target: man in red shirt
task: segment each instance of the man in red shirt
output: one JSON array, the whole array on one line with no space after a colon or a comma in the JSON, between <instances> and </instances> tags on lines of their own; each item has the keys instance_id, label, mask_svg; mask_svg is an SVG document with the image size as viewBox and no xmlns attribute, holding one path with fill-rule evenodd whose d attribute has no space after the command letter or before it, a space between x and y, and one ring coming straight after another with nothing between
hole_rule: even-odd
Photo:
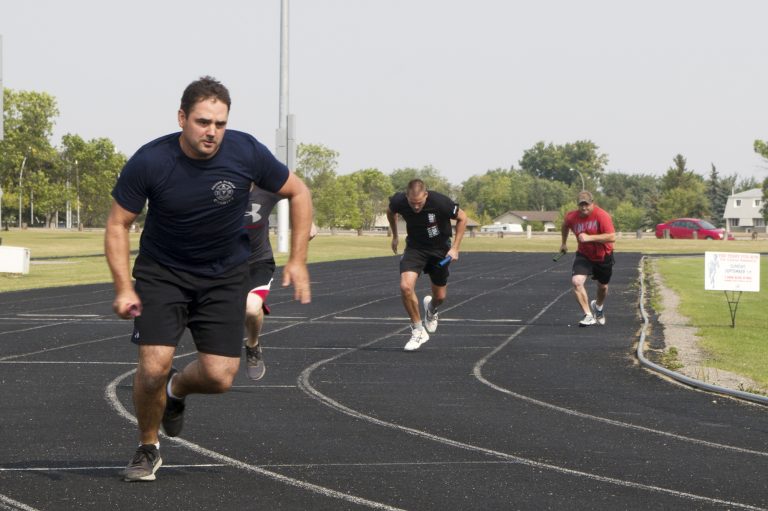
<instances>
[{"instance_id":1,"label":"man in red shirt","mask_svg":"<svg viewBox=\"0 0 768 511\"><path fill-rule=\"evenodd\" d=\"M577 237L578 245L572 269L572 282L576 298L583 311L584 315L579 323L579 327L587 327L596 324L605 325L605 317L603 309L614 262L613 247L616 236L611 217L607 212L595 205L592 194L587 191L581 191L577 197L578 209L566 214L561 230L562 240L560 251L564 253L567 251L567 239L570 230ZM590 274L597 283L597 299L590 302L585 285L586 280Z\"/></svg>"}]
</instances>

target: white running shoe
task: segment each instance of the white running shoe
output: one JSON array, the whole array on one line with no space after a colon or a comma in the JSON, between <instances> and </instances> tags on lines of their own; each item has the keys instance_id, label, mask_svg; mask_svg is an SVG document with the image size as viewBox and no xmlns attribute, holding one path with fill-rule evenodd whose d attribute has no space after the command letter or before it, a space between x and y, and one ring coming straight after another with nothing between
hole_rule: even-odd
<instances>
[{"instance_id":1,"label":"white running shoe","mask_svg":"<svg viewBox=\"0 0 768 511\"><path fill-rule=\"evenodd\" d=\"M430 305L432 301L431 295L426 295L423 300L424 314L424 318L423 323L425 328L428 333L433 333L436 331L438 324L438 315L437 311L431 312Z\"/></svg>"},{"instance_id":2,"label":"white running shoe","mask_svg":"<svg viewBox=\"0 0 768 511\"><path fill-rule=\"evenodd\" d=\"M605 318L604 311L597 309L596 300L591 300L590 307L592 311L594 318L599 325L605 325Z\"/></svg>"},{"instance_id":3,"label":"white running shoe","mask_svg":"<svg viewBox=\"0 0 768 511\"><path fill-rule=\"evenodd\" d=\"M595 325L597 323L593 315L589 314L585 314L581 321L579 323L579 327L587 327Z\"/></svg>"},{"instance_id":4,"label":"white running shoe","mask_svg":"<svg viewBox=\"0 0 768 511\"><path fill-rule=\"evenodd\" d=\"M429 334L422 328L412 328L412 334L410 339L404 347L404 351L413 351L418 349L421 345L429 340Z\"/></svg>"}]
</instances>

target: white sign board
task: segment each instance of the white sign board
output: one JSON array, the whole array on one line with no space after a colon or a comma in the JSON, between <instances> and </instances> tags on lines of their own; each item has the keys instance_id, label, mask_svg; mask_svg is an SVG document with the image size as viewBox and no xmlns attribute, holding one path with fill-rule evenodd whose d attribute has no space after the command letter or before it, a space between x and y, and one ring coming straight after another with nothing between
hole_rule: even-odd
<instances>
[{"instance_id":1,"label":"white sign board","mask_svg":"<svg viewBox=\"0 0 768 511\"><path fill-rule=\"evenodd\" d=\"M0 246L0 272L7 273L29 274L30 256L30 249L22 247L3 246Z\"/></svg>"},{"instance_id":2,"label":"white sign board","mask_svg":"<svg viewBox=\"0 0 768 511\"><path fill-rule=\"evenodd\" d=\"M752 253L712 252L705 252L705 290L720 291L733 291L760 292L760 254Z\"/></svg>"}]
</instances>

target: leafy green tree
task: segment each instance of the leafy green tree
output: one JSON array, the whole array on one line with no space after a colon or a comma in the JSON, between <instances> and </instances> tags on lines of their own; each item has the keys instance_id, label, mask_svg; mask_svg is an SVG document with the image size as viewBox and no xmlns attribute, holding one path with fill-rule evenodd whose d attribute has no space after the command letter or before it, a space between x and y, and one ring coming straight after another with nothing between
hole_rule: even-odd
<instances>
[{"instance_id":1,"label":"leafy green tree","mask_svg":"<svg viewBox=\"0 0 768 511\"><path fill-rule=\"evenodd\" d=\"M69 184L65 195L70 201L73 213L79 210L81 218L74 220L90 227L103 226L111 206L111 191L123 166L126 162L126 157L121 153L117 152L113 143L107 137L85 141L78 135L66 134L62 139L62 146L60 154L63 169L66 175L62 182Z\"/></svg>"},{"instance_id":2,"label":"leafy green tree","mask_svg":"<svg viewBox=\"0 0 768 511\"><path fill-rule=\"evenodd\" d=\"M490 219L499 215L510 209L510 193L512 189L513 178L510 172L502 170L488 172L481 176L473 176L464 182L460 202L472 205L479 215Z\"/></svg>"},{"instance_id":3,"label":"leafy green tree","mask_svg":"<svg viewBox=\"0 0 768 511\"><path fill-rule=\"evenodd\" d=\"M433 190L448 196L454 198L457 194L447 179L441 175L439 171L429 164L420 169L414 168L408 168L396 169L390 173L390 178L395 192L405 191L410 180L418 178L425 182L429 190Z\"/></svg>"},{"instance_id":4,"label":"leafy green tree","mask_svg":"<svg viewBox=\"0 0 768 511\"><path fill-rule=\"evenodd\" d=\"M303 179L309 188L314 191L315 184L321 185L323 181L331 178L335 178L338 164L337 160L339 153L320 144L299 144L297 148L297 167L295 170L296 174Z\"/></svg>"},{"instance_id":5,"label":"leafy green tree","mask_svg":"<svg viewBox=\"0 0 768 511\"><path fill-rule=\"evenodd\" d=\"M762 156L763 158L768 159L768 141L755 140L754 145L754 151Z\"/></svg>"},{"instance_id":6,"label":"leafy green tree","mask_svg":"<svg viewBox=\"0 0 768 511\"><path fill-rule=\"evenodd\" d=\"M369 230L373 228L375 224L376 217L385 212L388 205L388 199L394 192L390 178L377 169L365 169L352 173L347 176L349 185L357 191L358 199L356 206L360 214L361 225L360 229Z\"/></svg>"},{"instance_id":7,"label":"leafy green tree","mask_svg":"<svg viewBox=\"0 0 768 511\"><path fill-rule=\"evenodd\" d=\"M631 201L622 201L612 212L612 216L616 231L633 232L646 226L646 211L642 208L635 206Z\"/></svg>"},{"instance_id":8,"label":"leafy green tree","mask_svg":"<svg viewBox=\"0 0 768 511\"><path fill-rule=\"evenodd\" d=\"M336 229L361 229L362 221L357 205L359 199L356 184L346 175L341 177L325 180L323 186L314 191L313 200L315 211L315 221L319 226L330 228L332 232Z\"/></svg>"},{"instance_id":9,"label":"leafy green tree","mask_svg":"<svg viewBox=\"0 0 768 511\"><path fill-rule=\"evenodd\" d=\"M710 209L709 202L704 191L702 183L698 183L698 185L692 188L674 188L664 193L657 206L657 212L656 223L660 223L674 218L683 217L705 218L710 218Z\"/></svg>"},{"instance_id":10,"label":"leafy green tree","mask_svg":"<svg viewBox=\"0 0 768 511\"><path fill-rule=\"evenodd\" d=\"M588 189L596 189L602 175L608 162L607 155L600 153L599 148L594 142L587 140L583 140L563 145L556 145L550 142L547 146L543 141L538 142L534 147L525 151L519 163L522 169L533 176L544 179L558 181L581 188L582 184L581 180L582 176L585 182L583 186Z\"/></svg>"},{"instance_id":11,"label":"leafy green tree","mask_svg":"<svg viewBox=\"0 0 768 511\"><path fill-rule=\"evenodd\" d=\"M706 192L712 213L712 222L718 227L724 227L725 223L724 218L724 213L728 197L730 192L728 188L722 187L723 183L719 177L716 167L712 163L709 178L706 182Z\"/></svg>"},{"instance_id":12,"label":"leafy green tree","mask_svg":"<svg viewBox=\"0 0 768 511\"><path fill-rule=\"evenodd\" d=\"M50 188L51 183L55 183L55 177L49 174L56 171L56 152L50 142L55 118L59 114L55 98L47 93L3 89L4 138L0 143L0 184L4 192L3 203L18 204L19 192L23 195L22 208L29 207L31 197L37 196L43 205L47 204L47 196L56 192Z\"/></svg>"}]
</instances>

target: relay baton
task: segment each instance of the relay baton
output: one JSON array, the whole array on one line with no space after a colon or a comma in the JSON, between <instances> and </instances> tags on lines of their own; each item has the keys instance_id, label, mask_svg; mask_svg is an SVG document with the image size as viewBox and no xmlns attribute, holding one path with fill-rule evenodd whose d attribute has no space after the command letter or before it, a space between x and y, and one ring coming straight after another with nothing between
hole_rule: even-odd
<instances>
[{"instance_id":1,"label":"relay baton","mask_svg":"<svg viewBox=\"0 0 768 511\"><path fill-rule=\"evenodd\" d=\"M553 256L552 260L555 262L557 262L562 256L566 254L566 251L561 251L559 252Z\"/></svg>"},{"instance_id":2,"label":"relay baton","mask_svg":"<svg viewBox=\"0 0 768 511\"><path fill-rule=\"evenodd\" d=\"M439 267L444 267L448 265L452 260L452 257L450 255L446 257L437 263Z\"/></svg>"}]
</instances>

